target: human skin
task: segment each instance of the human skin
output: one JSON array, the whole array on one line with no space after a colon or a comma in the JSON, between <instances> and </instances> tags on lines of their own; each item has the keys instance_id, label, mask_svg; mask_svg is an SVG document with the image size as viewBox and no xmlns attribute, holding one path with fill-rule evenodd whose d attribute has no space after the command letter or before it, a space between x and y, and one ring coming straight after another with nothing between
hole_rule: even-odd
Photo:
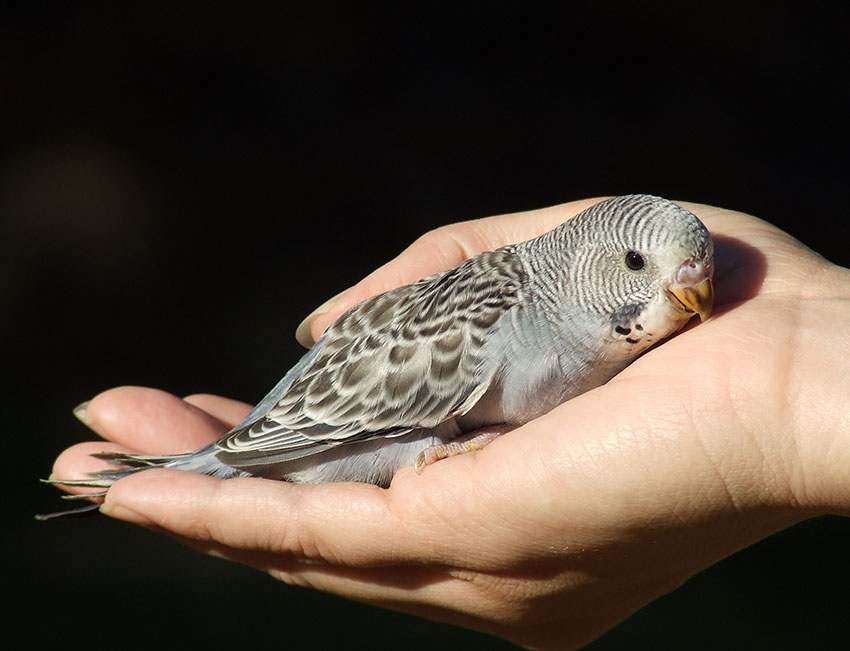
<instances>
[{"instance_id":1,"label":"human skin","mask_svg":"<svg viewBox=\"0 0 850 651\"><path fill-rule=\"evenodd\" d=\"M684 332L645 355L606 384L497 439L483 450L439 461L418 475L409 467L399 471L388 489L353 483L299 485L254 478L222 480L176 470L150 470L122 479L110 488L101 511L112 517L161 529L197 549L259 568L282 580L489 633L532 648L564 649L584 646L638 609L722 558L792 524L819 514L850 515L850 409L845 404L850 391L850 271L832 264L770 224L745 214L682 202L702 219L716 239L715 312L711 319ZM249 411L251 405L207 394L181 399L153 388L121 387L96 396L81 416L106 442L87 442L68 449L55 462L54 477L73 478L105 466L88 453L111 450L165 455L197 448L221 436ZM581 201L542 210L451 225L428 233L400 255L315 313L300 330L300 339L315 338L345 309L372 295L450 267L479 252L539 235L595 202Z\"/></svg>"}]
</instances>

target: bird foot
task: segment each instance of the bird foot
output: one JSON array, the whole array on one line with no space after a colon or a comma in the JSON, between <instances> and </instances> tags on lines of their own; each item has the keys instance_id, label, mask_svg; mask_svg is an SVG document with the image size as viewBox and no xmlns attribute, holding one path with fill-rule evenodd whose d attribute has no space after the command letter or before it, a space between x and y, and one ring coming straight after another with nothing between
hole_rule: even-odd
<instances>
[{"instance_id":1,"label":"bird foot","mask_svg":"<svg viewBox=\"0 0 850 651\"><path fill-rule=\"evenodd\" d=\"M506 424L484 428L476 431L469 435L459 438L447 443L429 446L419 453L414 464L414 468L417 474L421 474L425 467L443 459L465 453L482 449L496 438L512 430L516 427Z\"/></svg>"}]
</instances>

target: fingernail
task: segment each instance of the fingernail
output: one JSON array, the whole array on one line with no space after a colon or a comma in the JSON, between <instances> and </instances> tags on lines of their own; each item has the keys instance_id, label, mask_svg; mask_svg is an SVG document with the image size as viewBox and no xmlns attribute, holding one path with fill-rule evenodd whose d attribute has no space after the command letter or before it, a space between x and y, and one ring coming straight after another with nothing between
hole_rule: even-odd
<instances>
[{"instance_id":1,"label":"fingernail","mask_svg":"<svg viewBox=\"0 0 850 651\"><path fill-rule=\"evenodd\" d=\"M149 518L118 504L108 502L104 502L99 509L100 513L109 517L136 524L146 526L152 526L154 523Z\"/></svg>"},{"instance_id":2,"label":"fingernail","mask_svg":"<svg viewBox=\"0 0 850 651\"><path fill-rule=\"evenodd\" d=\"M74 408L72 412L75 417L85 425L91 428L92 420L88 410L91 401L88 400L81 403Z\"/></svg>"},{"instance_id":3,"label":"fingernail","mask_svg":"<svg viewBox=\"0 0 850 651\"><path fill-rule=\"evenodd\" d=\"M311 331L311 325L313 320L317 317L330 311L342 292L323 303L307 316L298 326L295 333L295 338L300 344L306 348L312 347L315 343Z\"/></svg>"}]
</instances>

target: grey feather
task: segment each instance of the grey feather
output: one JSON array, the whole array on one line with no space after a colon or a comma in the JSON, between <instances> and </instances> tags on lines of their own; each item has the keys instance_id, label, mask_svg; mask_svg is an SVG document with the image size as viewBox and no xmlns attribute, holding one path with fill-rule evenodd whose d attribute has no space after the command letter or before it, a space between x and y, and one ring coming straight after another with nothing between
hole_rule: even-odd
<instances>
[{"instance_id":1,"label":"grey feather","mask_svg":"<svg viewBox=\"0 0 850 651\"><path fill-rule=\"evenodd\" d=\"M105 453L102 457L127 467L95 473L81 485L107 486L124 475L154 467L172 467L223 477L252 475L299 482L364 481L386 486L398 468L411 464L424 447L449 441L484 425L526 423L568 399L606 382L646 349L679 329L694 313L670 294L686 276L690 284L711 280L713 245L707 229L692 213L666 200L646 195L631 195L600 202L545 235L473 257L455 268L368 299L339 317L320 339L241 423L218 441L194 453L160 458ZM637 253L643 266L634 270L626 256Z\"/></svg>"}]
</instances>

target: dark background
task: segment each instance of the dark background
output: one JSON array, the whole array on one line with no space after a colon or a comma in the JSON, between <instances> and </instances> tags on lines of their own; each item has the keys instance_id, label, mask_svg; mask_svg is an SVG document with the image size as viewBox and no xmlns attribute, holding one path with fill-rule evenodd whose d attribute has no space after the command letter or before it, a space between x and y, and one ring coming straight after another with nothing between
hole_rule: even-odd
<instances>
[{"instance_id":1,"label":"dark background","mask_svg":"<svg viewBox=\"0 0 850 651\"><path fill-rule=\"evenodd\" d=\"M198 555L163 537L102 518L37 525L31 514L57 508L56 490L37 484L63 446L89 437L69 413L76 404L115 384L152 385L180 394L207 391L255 402L301 354L292 332L309 310L387 260L423 231L444 223L604 194L648 192L747 211L778 224L837 263L850 264L847 242L847 18L816 3L501 3L353 8L357 3L297 3L272 10L244 3L152 2L134 10L127 5L30 2L0 8L0 349L2 353L2 415L7 471L6 591L14 603L4 633L21 632L33 647L181 645L192 648L243 644L303 648L422 648L509 647L476 634L278 584L258 572ZM833 645L849 611L848 520L824 517L792 528L722 562L613 630L590 648L825 648Z\"/></svg>"}]
</instances>

